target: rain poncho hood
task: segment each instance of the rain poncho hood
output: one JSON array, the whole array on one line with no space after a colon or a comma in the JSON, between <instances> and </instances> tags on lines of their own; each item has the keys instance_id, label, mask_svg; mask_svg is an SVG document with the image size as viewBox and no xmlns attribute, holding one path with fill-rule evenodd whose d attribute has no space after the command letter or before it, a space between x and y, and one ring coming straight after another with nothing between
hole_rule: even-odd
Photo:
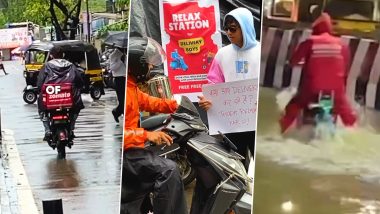
<instances>
[{"instance_id":1,"label":"rain poncho hood","mask_svg":"<svg viewBox=\"0 0 380 214\"><path fill-rule=\"evenodd\" d=\"M237 8L228 13L224 18L223 24L225 24L225 20L227 16L231 16L235 18L239 23L240 27L242 31L243 39L243 44L242 48L239 49L241 50L245 50L256 46L257 45L255 28L254 27L254 21L252 13L247 9L245 8ZM236 48L240 48L239 47L234 44L235 49Z\"/></svg>"},{"instance_id":2,"label":"rain poncho hood","mask_svg":"<svg viewBox=\"0 0 380 214\"><path fill-rule=\"evenodd\" d=\"M317 18L312 25L313 31L312 35L319 35L324 33L328 33L331 34L332 32L332 24L331 17L326 13L322 13L322 15Z\"/></svg>"},{"instance_id":3,"label":"rain poncho hood","mask_svg":"<svg viewBox=\"0 0 380 214\"><path fill-rule=\"evenodd\" d=\"M47 62L45 65L45 69L47 69L56 74L55 78L60 78L66 75L72 69L74 65L70 62L64 59L52 59L54 60L50 60L48 64Z\"/></svg>"}]
</instances>

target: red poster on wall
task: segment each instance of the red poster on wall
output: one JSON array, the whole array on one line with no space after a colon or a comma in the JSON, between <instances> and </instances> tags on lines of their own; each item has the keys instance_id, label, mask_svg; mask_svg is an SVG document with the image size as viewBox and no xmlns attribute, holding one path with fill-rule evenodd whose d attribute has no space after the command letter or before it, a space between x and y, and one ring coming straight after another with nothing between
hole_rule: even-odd
<instances>
[{"instance_id":1,"label":"red poster on wall","mask_svg":"<svg viewBox=\"0 0 380 214\"><path fill-rule=\"evenodd\" d=\"M197 100L196 97L202 90L202 85L207 83L207 74L214 56L221 44L219 5L217 0L194 0L190 1L166 0L160 0L160 7L162 45L166 51L167 57L165 64L165 72L169 78L173 94L183 94L189 97L193 101Z\"/></svg>"}]
</instances>

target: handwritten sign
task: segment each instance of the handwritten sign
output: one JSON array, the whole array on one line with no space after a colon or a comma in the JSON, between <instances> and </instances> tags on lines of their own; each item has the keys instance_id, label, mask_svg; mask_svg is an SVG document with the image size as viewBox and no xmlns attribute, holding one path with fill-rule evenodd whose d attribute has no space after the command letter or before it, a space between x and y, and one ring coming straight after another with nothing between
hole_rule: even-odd
<instances>
[{"instance_id":1,"label":"handwritten sign","mask_svg":"<svg viewBox=\"0 0 380 214\"><path fill-rule=\"evenodd\" d=\"M212 107L207 111L210 133L211 134L218 134L218 131L225 133L232 133L250 131L256 130L256 117L258 90L258 79L248 79L250 80L245 80L226 83L203 85L203 96L212 102Z\"/></svg>"}]
</instances>

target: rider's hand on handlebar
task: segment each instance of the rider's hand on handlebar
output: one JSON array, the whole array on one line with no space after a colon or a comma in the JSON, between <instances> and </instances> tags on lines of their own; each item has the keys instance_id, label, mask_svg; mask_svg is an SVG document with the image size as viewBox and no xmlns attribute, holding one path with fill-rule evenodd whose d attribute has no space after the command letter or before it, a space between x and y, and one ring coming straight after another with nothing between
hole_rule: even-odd
<instances>
[{"instance_id":1,"label":"rider's hand on handlebar","mask_svg":"<svg viewBox=\"0 0 380 214\"><path fill-rule=\"evenodd\" d=\"M153 132L147 132L147 139L152 142L156 144L157 145L165 144L169 146L173 143L173 139L167 134L163 132L159 131L155 131Z\"/></svg>"},{"instance_id":2,"label":"rider's hand on handlebar","mask_svg":"<svg viewBox=\"0 0 380 214\"><path fill-rule=\"evenodd\" d=\"M203 96L198 96L199 100L199 102L198 102L200 107L206 111L211 108L212 104L210 100L208 100Z\"/></svg>"}]
</instances>

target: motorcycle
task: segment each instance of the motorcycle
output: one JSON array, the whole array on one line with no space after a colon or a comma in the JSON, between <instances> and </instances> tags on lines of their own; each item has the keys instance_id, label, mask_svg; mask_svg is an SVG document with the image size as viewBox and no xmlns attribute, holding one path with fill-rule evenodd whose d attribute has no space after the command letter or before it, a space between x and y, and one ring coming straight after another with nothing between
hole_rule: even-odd
<instances>
[{"instance_id":1,"label":"motorcycle","mask_svg":"<svg viewBox=\"0 0 380 214\"><path fill-rule=\"evenodd\" d=\"M195 177L195 172L190 163L187 157L186 151L184 147L179 147L179 144L174 144L166 149L164 148L155 147L154 144L147 142L145 147L155 151L159 153L159 157L160 156L173 160L177 165L180 171L184 185L185 187L194 181ZM148 118L144 118L141 123L141 127L149 131L154 131L162 129L162 123L168 116L168 114L160 114Z\"/></svg>"},{"instance_id":2,"label":"motorcycle","mask_svg":"<svg viewBox=\"0 0 380 214\"><path fill-rule=\"evenodd\" d=\"M170 99L172 96L170 84L168 78L163 74L163 70L158 67L156 67L150 71L150 79L147 83L147 87L151 96L162 98ZM171 153L163 156L172 160L177 163L185 186L193 182L195 178L195 173L190 164L186 156L186 153L183 148L176 147L177 149ZM156 122L161 120L167 116L165 115L155 116L146 118L142 118L141 126L145 129L149 131L155 131L156 127Z\"/></svg>"},{"instance_id":3,"label":"motorcycle","mask_svg":"<svg viewBox=\"0 0 380 214\"><path fill-rule=\"evenodd\" d=\"M202 121L196 108L187 97L181 96L178 102L180 104L176 112L170 115L164 114L153 116L142 122L142 126L147 129L164 131L172 136L174 143L170 146L158 146L148 143L145 148L152 150L158 155L169 157L174 154L176 156L179 150L184 155L195 173L196 180L190 214L223 214L227 213L246 214L251 213L253 200L252 191L253 179L249 177L241 160L245 159L235 152L237 150L234 144L224 135L220 133L221 139L208 135L208 129ZM146 200L151 203L144 203L142 209L143 213L149 212L153 208L152 200Z\"/></svg>"},{"instance_id":4,"label":"motorcycle","mask_svg":"<svg viewBox=\"0 0 380 214\"><path fill-rule=\"evenodd\" d=\"M111 70L109 68L109 63L107 62L101 62L100 64L102 69L103 77L104 84L106 88L113 88L114 86L113 76Z\"/></svg>"},{"instance_id":5,"label":"motorcycle","mask_svg":"<svg viewBox=\"0 0 380 214\"><path fill-rule=\"evenodd\" d=\"M335 135L337 115L333 114L334 102L334 92L324 93L320 92L318 96L317 102L309 104L302 112L300 116L297 121L297 127L299 128L304 125L313 125L313 138L321 138L326 128L331 137Z\"/></svg>"},{"instance_id":6,"label":"motorcycle","mask_svg":"<svg viewBox=\"0 0 380 214\"><path fill-rule=\"evenodd\" d=\"M57 149L58 159L66 159L66 147L71 148L73 144L72 139L71 132L72 134L71 125L71 120L72 116L71 110L73 102L72 91L72 87L70 83L63 84L44 84L42 88L42 102L45 107L49 123L50 129L52 133L52 138L48 140L48 144L54 149Z\"/></svg>"},{"instance_id":7,"label":"motorcycle","mask_svg":"<svg viewBox=\"0 0 380 214\"><path fill-rule=\"evenodd\" d=\"M52 133L52 139L48 141L49 144L54 150L56 147L58 155L58 159L65 159L66 157L66 147L71 148L73 144L70 138L71 129L70 124L70 109L66 108L59 108L48 112L48 118L49 120Z\"/></svg>"}]
</instances>

